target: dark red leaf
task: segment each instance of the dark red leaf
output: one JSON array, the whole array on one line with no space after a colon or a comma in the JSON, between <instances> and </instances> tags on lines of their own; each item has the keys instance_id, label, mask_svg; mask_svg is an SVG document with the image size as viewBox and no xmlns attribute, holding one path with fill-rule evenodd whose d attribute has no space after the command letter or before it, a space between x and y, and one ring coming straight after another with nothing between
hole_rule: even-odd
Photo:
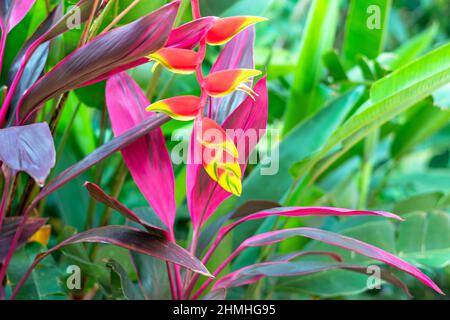
<instances>
[{"instance_id":1,"label":"dark red leaf","mask_svg":"<svg viewBox=\"0 0 450 320\"><path fill-rule=\"evenodd\" d=\"M0 232L0 262L5 258L8 252L10 245L18 227L22 220L20 217L14 217L10 218L5 218L3 224L2 228ZM17 248L18 248L25 244L29 238L43 226L46 224L47 219L43 218L29 218L26 223L22 234L18 243Z\"/></svg>"}]
</instances>

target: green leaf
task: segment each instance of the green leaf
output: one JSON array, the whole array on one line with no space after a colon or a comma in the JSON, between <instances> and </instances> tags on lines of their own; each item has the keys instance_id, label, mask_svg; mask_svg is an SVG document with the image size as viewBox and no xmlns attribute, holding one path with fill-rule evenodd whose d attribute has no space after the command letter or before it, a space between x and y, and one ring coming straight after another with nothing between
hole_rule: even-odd
<instances>
[{"instance_id":1,"label":"green leaf","mask_svg":"<svg viewBox=\"0 0 450 320\"><path fill-rule=\"evenodd\" d=\"M398 68L412 61L430 47L438 32L439 28L437 24L434 24L421 33L411 39L407 42L403 44L393 52L396 56L396 57L389 66L393 70Z\"/></svg>"},{"instance_id":2,"label":"green leaf","mask_svg":"<svg viewBox=\"0 0 450 320\"><path fill-rule=\"evenodd\" d=\"M367 275L360 274L344 270L334 270L326 272L302 277L280 279L278 283L277 289L290 292L303 292L315 296L327 298L351 295L361 293L367 290Z\"/></svg>"},{"instance_id":3,"label":"green leaf","mask_svg":"<svg viewBox=\"0 0 450 320\"><path fill-rule=\"evenodd\" d=\"M362 96L364 91L364 87L358 87L350 90L332 101L324 109L308 120L296 127L274 150L279 150L279 155L275 152L270 162L274 165L280 165L275 175L269 175L261 174L263 164L256 167L245 181L243 186L244 190L239 202L241 204L249 200L255 200L259 199L270 200L279 202L292 185L294 181L293 177L289 174L289 168L295 163L309 157L318 151L324 144L330 136L342 123L350 111Z\"/></svg>"},{"instance_id":4,"label":"green leaf","mask_svg":"<svg viewBox=\"0 0 450 320\"><path fill-rule=\"evenodd\" d=\"M434 268L444 268L450 264L450 214L443 212L428 213L418 212L403 216L407 220L399 225L398 248L399 256L408 260L413 261Z\"/></svg>"},{"instance_id":5,"label":"green leaf","mask_svg":"<svg viewBox=\"0 0 450 320\"><path fill-rule=\"evenodd\" d=\"M114 291L114 295L116 299L137 300L143 300L143 296L138 287L131 280L128 275L124 268L116 261L110 258L107 263L107 267L111 269L111 285Z\"/></svg>"},{"instance_id":6,"label":"green leaf","mask_svg":"<svg viewBox=\"0 0 450 320\"><path fill-rule=\"evenodd\" d=\"M375 59L383 50L388 28L388 23L392 0L352 0L349 10L347 21L343 51L346 62L350 65L354 65L357 61L358 55L363 55L371 59Z\"/></svg>"},{"instance_id":7,"label":"green leaf","mask_svg":"<svg viewBox=\"0 0 450 320\"><path fill-rule=\"evenodd\" d=\"M302 42L299 56L285 118L284 129L283 133L286 134L292 130L298 123L314 113L319 109L315 102L317 86L325 70L322 58L323 54L331 49L334 41L338 22L339 6L340 0L314 0L311 6L306 27L302 38Z\"/></svg>"},{"instance_id":8,"label":"green leaf","mask_svg":"<svg viewBox=\"0 0 450 320\"><path fill-rule=\"evenodd\" d=\"M67 295L63 289L62 272L54 260L51 256L45 259L38 267L34 269L17 296L17 300L45 300L49 299L56 300L63 300L67 299ZM8 269L8 278L13 286L19 282L37 255L47 250L41 244L35 243L31 243L15 253Z\"/></svg>"},{"instance_id":9,"label":"green leaf","mask_svg":"<svg viewBox=\"0 0 450 320\"><path fill-rule=\"evenodd\" d=\"M332 135L322 150L309 160L294 166L291 171L298 177L305 172L309 172L312 168L332 150L340 146L339 150L318 169L319 174L325 169L336 159L372 132L425 98L450 81L450 44L447 44L385 77L374 84L371 90L371 99L363 106L359 112L352 117Z\"/></svg>"},{"instance_id":10,"label":"green leaf","mask_svg":"<svg viewBox=\"0 0 450 320\"><path fill-rule=\"evenodd\" d=\"M438 131L448 124L450 120L450 109L443 109L433 106L431 99L426 99L419 109L396 133L391 148L391 154L394 158L398 158L406 153Z\"/></svg>"}]
</instances>

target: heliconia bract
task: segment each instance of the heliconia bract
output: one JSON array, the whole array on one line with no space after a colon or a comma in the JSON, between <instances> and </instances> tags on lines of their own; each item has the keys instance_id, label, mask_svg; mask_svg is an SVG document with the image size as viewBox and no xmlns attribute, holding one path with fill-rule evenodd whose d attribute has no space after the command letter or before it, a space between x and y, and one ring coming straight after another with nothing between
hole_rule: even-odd
<instances>
[{"instance_id":1,"label":"heliconia bract","mask_svg":"<svg viewBox=\"0 0 450 320\"><path fill-rule=\"evenodd\" d=\"M245 92L254 98L256 94L246 83L252 78L260 75L263 73L261 71L252 69L234 69L230 70L225 70L212 73L205 78L205 88L210 96L215 97L222 97L227 95L231 93L236 90Z\"/></svg>"},{"instance_id":2,"label":"heliconia bract","mask_svg":"<svg viewBox=\"0 0 450 320\"><path fill-rule=\"evenodd\" d=\"M201 152L202 162L205 169L209 176L221 186L225 190L240 197L242 190L242 184L241 182L242 174L240 166L238 162L239 157L237 148L232 140L227 135L224 129L219 126L216 122L208 118L203 118L195 122L196 130L196 138L202 147Z\"/></svg>"},{"instance_id":3,"label":"heliconia bract","mask_svg":"<svg viewBox=\"0 0 450 320\"><path fill-rule=\"evenodd\" d=\"M213 27L209 31L207 35L207 43L210 45L220 45L224 44L233 38L233 37L246 28L260 22L268 20L262 17L248 16L239 16L237 17L231 17L215 20Z\"/></svg>"},{"instance_id":4,"label":"heliconia bract","mask_svg":"<svg viewBox=\"0 0 450 320\"><path fill-rule=\"evenodd\" d=\"M200 98L195 96L180 96L176 97L170 98L158 101L150 105L146 110L153 112L161 112L166 114L172 118L176 120L183 121L189 121L194 119L198 116L200 109Z\"/></svg>"},{"instance_id":5,"label":"heliconia bract","mask_svg":"<svg viewBox=\"0 0 450 320\"><path fill-rule=\"evenodd\" d=\"M169 48L164 48L154 53L149 55L149 59L156 61L154 68L159 64L163 65L165 67L174 73L181 74L190 74L195 72L198 64L200 63L199 58L199 54L192 50L187 49Z\"/></svg>"}]
</instances>

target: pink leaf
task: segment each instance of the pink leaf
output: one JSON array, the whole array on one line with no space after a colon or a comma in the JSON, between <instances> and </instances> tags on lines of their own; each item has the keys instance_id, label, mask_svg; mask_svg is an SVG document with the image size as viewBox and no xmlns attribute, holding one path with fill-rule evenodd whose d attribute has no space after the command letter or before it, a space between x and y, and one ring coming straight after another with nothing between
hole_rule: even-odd
<instances>
[{"instance_id":1,"label":"pink leaf","mask_svg":"<svg viewBox=\"0 0 450 320\"><path fill-rule=\"evenodd\" d=\"M282 207L280 208L275 208L257 213L247 216L224 227L219 231L217 239L221 239L227 235L234 228L243 223L248 221L261 219L272 216L296 217L311 216L379 216L396 219L402 221L403 219L396 215L388 212L356 210L339 208L325 207Z\"/></svg>"},{"instance_id":2,"label":"pink leaf","mask_svg":"<svg viewBox=\"0 0 450 320\"><path fill-rule=\"evenodd\" d=\"M155 212L172 233L176 210L174 195L174 176L169 154L167 149L162 131L158 128L147 135L122 150L122 154L127 165L135 182ZM107 81L106 96L108 109L113 129L115 135L118 136L148 118L154 117L155 115L144 110L149 104L149 103L142 91L132 78L125 73L121 73L112 77Z\"/></svg>"},{"instance_id":3,"label":"pink leaf","mask_svg":"<svg viewBox=\"0 0 450 320\"><path fill-rule=\"evenodd\" d=\"M233 129L237 129L237 134L233 137L234 142L238 148L240 157L239 161L243 173L245 170L247 161L251 153L260 139L267 125L268 109L268 97L266 79L264 78L257 83L254 88L255 92L259 95L254 101L249 97L228 117L222 126L226 130ZM191 138L187 175L187 196L189 209L193 223L196 228L200 228L203 224L213 213L222 202L232 195L219 187L216 182L212 180L204 170L201 164L197 164L195 160L194 150L201 150L194 144L198 143L195 138ZM255 139L246 140L246 135L252 133L256 133Z\"/></svg>"},{"instance_id":4,"label":"pink leaf","mask_svg":"<svg viewBox=\"0 0 450 320\"><path fill-rule=\"evenodd\" d=\"M374 246L355 239L351 238L327 231L311 228L293 228L265 233L254 236L244 241L236 251L239 252L249 247L265 246L277 243L294 236L302 236L345 249L364 255L372 259L380 261L390 265L407 273L418 279L426 285L433 289L440 294L444 294L440 288L427 276L418 269L392 254Z\"/></svg>"},{"instance_id":5,"label":"pink leaf","mask_svg":"<svg viewBox=\"0 0 450 320\"><path fill-rule=\"evenodd\" d=\"M268 277L299 277L331 270L341 269L361 273L367 275L367 267L355 265L350 265L346 264L315 261L302 261L298 262L282 261L275 261L273 262L267 262L253 265L242 268L223 277L213 286L213 291L220 290L252 284L257 282L263 278ZM391 283L400 288L409 296L411 296L407 286L393 274L386 270L380 268L380 273L381 279Z\"/></svg>"},{"instance_id":6,"label":"pink leaf","mask_svg":"<svg viewBox=\"0 0 450 320\"><path fill-rule=\"evenodd\" d=\"M5 33L9 33L25 16L29 11L34 4L36 0L2 0L2 4L0 6L0 17L3 21L5 25Z\"/></svg>"}]
</instances>

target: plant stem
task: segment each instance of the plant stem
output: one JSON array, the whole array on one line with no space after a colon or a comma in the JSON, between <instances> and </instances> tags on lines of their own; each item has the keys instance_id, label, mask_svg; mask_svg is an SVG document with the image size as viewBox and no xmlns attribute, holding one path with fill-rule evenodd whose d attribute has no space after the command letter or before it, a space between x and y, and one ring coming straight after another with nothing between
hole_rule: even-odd
<instances>
[{"instance_id":1,"label":"plant stem","mask_svg":"<svg viewBox=\"0 0 450 320\"><path fill-rule=\"evenodd\" d=\"M174 280L172 271L170 263L166 262L167 271L170 288L171 294L173 300L178 300L178 298L176 286Z\"/></svg>"},{"instance_id":2,"label":"plant stem","mask_svg":"<svg viewBox=\"0 0 450 320\"><path fill-rule=\"evenodd\" d=\"M3 193L0 206L0 233L1 231L3 222L5 215L8 197L12 179L11 178L11 173L9 169L8 168L4 169L7 166L3 165L4 177L4 182Z\"/></svg>"},{"instance_id":3,"label":"plant stem","mask_svg":"<svg viewBox=\"0 0 450 320\"><path fill-rule=\"evenodd\" d=\"M1 77L3 63L4 57L4 51L5 51L7 35L6 28L3 22L1 22L1 29L0 48L0 75ZM1 123L0 125L1 127Z\"/></svg>"},{"instance_id":4,"label":"plant stem","mask_svg":"<svg viewBox=\"0 0 450 320\"><path fill-rule=\"evenodd\" d=\"M98 145L100 146L104 144L106 136L106 126L107 110L106 105L103 105L100 123L100 127L99 140ZM90 198L89 203L86 228L88 229L93 227L95 211L97 202L92 198ZM104 163L100 163L95 169L94 177L93 181L97 184L101 184L101 180L103 173Z\"/></svg>"},{"instance_id":5,"label":"plant stem","mask_svg":"<svg viewBox=\"0 0 450 320\"><path fill-rule=\"evenodd\" d=\"M135 0L112 21L102 32L102 34L106 33L107 32L112 28L127 14L142 0Z\"/></svg>"},{"instance_id":6,"label":"plant stem","mask_svg":"<svg viewBox=\"0 0 450 320\"><path fill-rule=\"evenodd\" d=\"M231 262L236 256L240 254L243 249L244 248L238 247L227 259L220 264L218 268L214 271L213 276L216 277L224 270L227 265L231 263ZM192 299L198 299L198 298L208 287L215 278L208 278L199 289L193 296Z\"/></svg>"},{"instance_id":7,"label":"plant stem","mask_svg":"<svg viewBox=\"0 0 450 320\"><path fill-rule=\"evenodd\" d=\"M151 104L152 101L157 88L158 82L162 74L162 68L159 64L156 68L150 81L149 84L146 95Z\"/></svg>"},{"instance_id":8,"label":"plant stem","mask_svg":"<svg viewBox=\"0 0 450 320\"><path fill-rule=\"evenodd\" d=\"M25 70L27 64L37 48L39 47L41 43L43 38L40 38L31 45L26 51L24 55L20 66L9 89L4 101L0 110L0 127L2 127L4 123L8 110L16 89Z\"/></svg>"},{"instance_id":9,"label":"plant stem","mask_svg":"<svg viewBox=\"0 0 450 320\"><path fill-rule=\"evenodd\" d=\"M89 34L89 31L95 16L99 2L99 0L94 0L94 4L90 13L90 15L84 29L78 46L80 47L84 45L87 42Z\"/></svg>"},{"instance_id":10,"label":"plant stem","mask_svg":"<svg viewBox=\"0 0 450 320\"><path fill-rule=\"evenodd\" d=\"M364 153L362 161L361 168L359 183L359 191L358 208L363 209L367 208L368 198L370 186L371 178L373 170L373 156L378 142L379 136L379 130L376 130L368 136L364 142Z\"/></svg>"}]
</instances>

